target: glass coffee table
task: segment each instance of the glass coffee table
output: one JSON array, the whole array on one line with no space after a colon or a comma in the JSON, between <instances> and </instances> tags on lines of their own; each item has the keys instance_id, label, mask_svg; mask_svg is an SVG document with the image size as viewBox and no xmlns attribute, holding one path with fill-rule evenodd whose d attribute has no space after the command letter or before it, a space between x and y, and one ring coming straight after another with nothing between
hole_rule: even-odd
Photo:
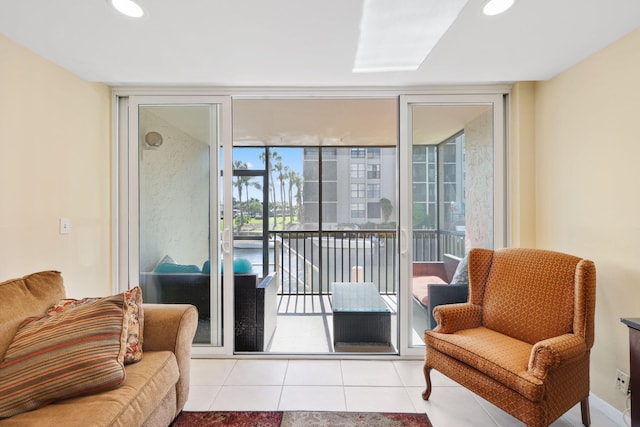
<instances>
[{"instance_id":1,"label":"glass coffee table","mask_svg":"<svg viewBox=\"0 0 640 427\"><path fill-rule=\"evenodd\" d=\"M380 295L376 286L371 283L333 282L331 288L332 292L333 330L334 349L337 345L346 344L377 344L391 346L391 312Z\"/></svg>"}]
</instances>

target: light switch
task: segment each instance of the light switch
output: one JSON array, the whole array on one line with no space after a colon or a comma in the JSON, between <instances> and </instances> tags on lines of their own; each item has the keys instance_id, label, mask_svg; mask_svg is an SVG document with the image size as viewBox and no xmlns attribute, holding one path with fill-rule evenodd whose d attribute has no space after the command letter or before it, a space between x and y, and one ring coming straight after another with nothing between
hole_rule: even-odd
<instances>
[{"instance_id":1,"label":"light switch","mask_svg":"<svg viewBox=\"0 0 640 427\"><path fill-rule=\"evenodd\" d=\"M62 234L69 234L70 232L70 219L68 218L60 218L59 229L59 233Z\"/></svg>"}]
</instances>

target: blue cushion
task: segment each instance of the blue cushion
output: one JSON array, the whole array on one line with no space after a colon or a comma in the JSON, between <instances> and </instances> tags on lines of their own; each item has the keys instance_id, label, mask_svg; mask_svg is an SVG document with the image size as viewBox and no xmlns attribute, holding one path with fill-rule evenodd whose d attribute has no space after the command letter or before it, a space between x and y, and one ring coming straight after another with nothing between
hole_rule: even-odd
<instances>
[{"instance_id":1,"label":"blue cushion","mask_svg":"<svg viewBox=\"0 0 640 427\"><path fill-rule=\"evenodd\" d=\"M234 273L237 274L247 274L252 273L253 269L252 265L250 261L244 258L239 258L234 260Z\"/></svg>"},{"instance_id":2,"label":"blue cushion","mask_svg":"<svg viewBox=\"0 0 640 427\"><path fill-rule=\"evenodd\" d=\"M202 267L202 273L206 274L210 274L210 260L206 260L208 261L205 261Z\"/></svg>"},{"instance_id":3,"label":"blue cushion","mask_svg":"<svg viewBox=\"0 0 640 427\"><path fill-rule=\"evenodd\" d=\"M201 269L195 265L185 265L169 263L161 263L155 268L154 272L159 273L201 273Z\"/></svg>"},{"instance_id":4,"label":"blue cushion","mask_svg":"<svg viewBox=\"0 0 640 427\"><path fill-rule=\"evenodd\" d=\"M244 258L239 258L234 260L234 274L249 274L253 272L253 268L251 262ZM206 274L210 274L210 261L208 260L203 263L202 269L202 273ZM220 265L221 272L224 273L224 264L222 261Z\"/></svg>"}]
</instances>

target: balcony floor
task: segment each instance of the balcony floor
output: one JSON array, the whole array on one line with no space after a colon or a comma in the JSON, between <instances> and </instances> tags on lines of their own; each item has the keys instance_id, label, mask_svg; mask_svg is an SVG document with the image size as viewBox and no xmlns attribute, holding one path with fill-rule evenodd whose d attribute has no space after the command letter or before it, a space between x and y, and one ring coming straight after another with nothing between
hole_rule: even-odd
<instances>
[{"instance_id":1,"label":"balcony floor","mask_svg":"<svg viewBox=\"0 0 640 427\"><path fill-rule=\"evenodd\" d=\"M323 296L285 295L279 295L277 327L267 351L269 353L300 354L320 354L336 352L333 345L333 318L330 298L327 294ZM337 352L394 353L397 340L397 297L393 295L382 295L383 299L391 311L391 342L395 344L393 348L375 345L363 345L343 346L339 347Z\"/></svg>"},{"instance_id":2,"label":"balcony floor","mask_svg":"<svg viewBox=\"0 0 640 427\"><path fill-rule=\"evenodd\" d=\"M396 354L398 325L397 310L397 295L381 295L391 313L391 340L392 346L356 344L352 345L342 345L335 349L333 343L333 313L331 307L331 298L327 295L278 295L278 315L276 329L272 338L264 353L269 354L312 355L319 355L331 353L386 353ZM205 344L209 342L210 330L209 320L200 320L194 343ZM422 345L422 331L412 330L411 345ZM423 317L424 313L412 313ZM418 321L415 325L424 324Z\"/></svg>"}]
</instances>

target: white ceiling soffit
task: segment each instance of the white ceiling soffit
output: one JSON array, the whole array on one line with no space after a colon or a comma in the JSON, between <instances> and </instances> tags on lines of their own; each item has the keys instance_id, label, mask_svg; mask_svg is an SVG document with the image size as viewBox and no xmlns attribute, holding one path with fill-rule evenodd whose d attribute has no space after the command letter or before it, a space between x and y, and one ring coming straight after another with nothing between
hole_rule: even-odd
<instances>
[{"instance_id":1,"label":"white ceiling soffit","mask_svg":"<svg viewBox=\"0 0 640 427\"><path fill-rule=\"evenodd\" d=\"M234 100L233 106L234 112L234 145L241 146L283 145L288 146L395 146L397 142L397 100L393 98L380 99L258 99Z\"/></svg>"},{"instance_id":2,"label":"white ceiling soffit","mask_svg":"<svg viewBox=\"0 0 640 427\"><path fill-rule=\"evenodd\" d=\"M326 0L313 2L294 0L140 0L146 16L138 20L122 16L102 0L22 0L0 2L0 33L87 80L116 85L263 86L419 86L424 85L502 83L551 78L640 26L640 0L520 0L504 14L488 17L482 14L483 0L469 0L449 29L416 71L353 73L363 6L363 0Z\"/></svg>"},{"instance_id":3,"label":"white ceiling soffit","mask_svg":"<svg viewBox=\"0 0 640 427\"><path fill-rule=\"evenodd\" d=\"M234 121L233 138L236 146L396 146L398 130L396 98L378 99L243 99L234 101ZM465 128L467 124L492 107L485 105L438 105L420 104L412 106L412 143L416 145L438 144ZM190 105L186 106L140 106L154 116L205 144L209 144L211 109L206 106ZM141 138L147 131L160 131L141 124Z\"/></svg>"},{"instance_id":4,"label":"white ceiling soffit","mask_svg":"<svg viewBox=\"0 0 640 427\"><path fill-rule=\"evenodd\" d=\"M492 109L491 105L433 105L424 104L420 105L413 105L411 110L412 118L412 145L435 145L441 143L455 134L465 129L467 125L482 114Z\"/></svg>"}]
</instances>

